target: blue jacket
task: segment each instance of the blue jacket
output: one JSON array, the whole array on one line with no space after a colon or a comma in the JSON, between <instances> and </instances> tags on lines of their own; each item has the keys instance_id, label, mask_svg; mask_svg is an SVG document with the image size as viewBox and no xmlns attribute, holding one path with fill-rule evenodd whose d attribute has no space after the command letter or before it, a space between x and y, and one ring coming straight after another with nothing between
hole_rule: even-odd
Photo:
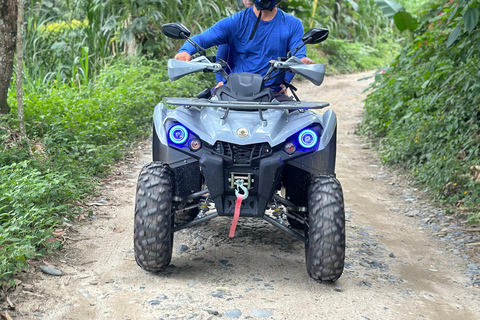
<instances>
[{"instance_id":1,"label":"blue jacket","mask_svg":"<svg viewBox=\"0 0 480 320\"><path fill-rule=\"evenodd\" d=\"M259 21L258 27L252 40L248 40L256 22L257 18L252 7L221 20L204 32L191 38L202 47L207 48L217 45L228 44L230 48L230 55L228 60L233 62L232 73L238 73L245 72L265 75L269 68L269 63L271 59L275 60L279 57L286 57L287 53L295 48L302 43L301 38L304 34L303 26L300 20L278 9L275 17L269 21ZM266 84L276 91L280 91L280 84L284 82L285 74L271 80ZM178 52L186 51L192 56L197 50L190 44L186 42ZM301 59L306 56L306 48L304 47L297 52L296 56Z\"/></svg>"}]
</instances>

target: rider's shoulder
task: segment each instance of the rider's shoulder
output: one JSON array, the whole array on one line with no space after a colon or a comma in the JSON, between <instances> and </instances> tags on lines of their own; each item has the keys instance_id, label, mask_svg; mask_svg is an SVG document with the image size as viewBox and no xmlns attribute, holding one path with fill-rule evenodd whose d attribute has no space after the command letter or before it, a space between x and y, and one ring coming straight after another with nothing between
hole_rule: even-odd
<instances>
[{"instance_id":1,"label":"rider's shoulder","mask_svg":"<svg viewBox=\"0 0 480 320\"><path fill-rule=\"evenodd\" d=\"M302 21L298 18L284 11L279 8L278 7L277 15L279 15L284 19L288 21L291 21L300 22Z\"/></svg>"}]
</instances>

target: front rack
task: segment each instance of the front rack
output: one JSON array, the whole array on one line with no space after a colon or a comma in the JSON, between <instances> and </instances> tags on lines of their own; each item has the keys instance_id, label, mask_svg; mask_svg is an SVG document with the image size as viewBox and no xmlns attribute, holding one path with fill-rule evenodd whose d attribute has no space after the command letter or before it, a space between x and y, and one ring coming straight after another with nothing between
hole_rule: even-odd
<instances>
[{"instance_id":1,"label":"front rack","mask_svg":"<svg viewBox=\"0 0 480 320\"><path fill-rule=\"evenodd\" d=\"M253 109L321 109L329 106L329 103L323 102L306 102L305 101L295 102L297 101L281 102L276 101L268 102L234 101L216 101L207 99L195 98L181 98L167 97L162 100L167 104L181 106L210 107L234 108L250 110Z\"/></svg>"},{"instance_id":2,"label":"front rack","mask_svg":"<svg viewBox=\"0 0 480 320\"><path fill-rule=\"evenodd\" d=\"M270 102L235 101L219 101L200 98L182 98L166 97L162 99L165 104L187 107L201 107L224 108L226 113L221 118L222 120L226 119L229 113L230 109L245 110L258 110L260 119L266 125L266 121L263 116L263 110L269 109L286 110L292 111L297 110L301 112L308 109L321 109L329 106L329 103L323 102L311 102L299 101L279 102L275 100Z\"/></svg>"}]
</instances>

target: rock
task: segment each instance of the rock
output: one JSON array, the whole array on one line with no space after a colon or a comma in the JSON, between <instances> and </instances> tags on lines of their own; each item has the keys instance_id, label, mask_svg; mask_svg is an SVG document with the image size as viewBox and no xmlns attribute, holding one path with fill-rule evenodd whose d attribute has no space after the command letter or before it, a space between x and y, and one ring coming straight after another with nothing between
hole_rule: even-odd
<instances>
[{"instance_id":1,"label":"rock","mask_svg":"<svg viewBox=\"0 0 480 320\"><path fill-rule=\"evenodd\" d=\"M160 295L156 297L156 299L163 300L165 300L169 298L165 295Z\"/></svg>"},{"instance_id":2,"label":"rock","mask_svg":"<svg viewBox=\"0 0 480 320\"><path fill-rule=\"evenodd\" d=\"M36 312L35 312L32 314L36 317L44 317L42 313Z\"/></svg>"},{"instance_id":3,"label":"rock","mask_svg":"<svg viewBox=\"0 0 480 320\"><path fill-rule=\"evenodd\" d=\"M393 252L389 254L389 257L394 258L395 258L395 256Z\"/></svg>"},{"instance_id":4,"label":"rock","mask_svg":"<svg viewBox=\"0 0 480 320\"><path fill-rule=\"evenodd\" d=\"M189 249L188 246L187 246L183 244L179 246L177 250L179 251L177 252L185 252Z\"/></svg>"},{"instance_id":5,"label":"rock","mask_svg":"<svg viewBox=\"0 0 480 320\"><path fill-rule=\"evenodd\" d=\"M334 288L334 290L338 292L342 292L343 291L341 287L342 286L336 285Z\"/></svg>"},{"instance_id":6,"label":"rock","mask_svg":"<svg viewBox=\"0 0 480 320\"><path fill-rule=\"evenodd\" d=\"M156 300L151 300L147 302L149 304L153 306L160 305L160 301Z\"/></svg>"},{"instance_id":7,"label":"rock","mask_svg":"<svg viewBox=\"0 0 480 320\"><path fill-rule=\"evenodd\" d=\"M188 283L188 286L191 287L195 286L198 282L196 281L192 281Z\"/></svg>"},{"instance_id":8,"label":"rock","mask_svg":"<svg viewBox=\"0 0 480 320\"><path fill-rule=\"evenodd\" d=\"M204 310L210 314L214 315L218 315L219 314L217 310L210 310L206 309L208 310Z\"/></svg>"},{"instance_id":9,"label":"rock","mask_svg":"<svg viewBox=\"0 0 480 320\"><path fill-rule=\"evenodd\" d=\"M61 271L47 266L40 266L41 271L47 274L55 276L61 276L63 275Z\"/></svg>"},{"instance_id":10,"label":"rock","mask_svg":"<svg viewBox=\"0 0 480 320\"><path fill-rule=\"evenodd\" d=\"M230 267L232 266L227 259L221 259L219 260L218 261L218 262L225 266Z\"/></svg>"},{"instance_id":11,"label":"rock","mask_svg":"<svg viewBox=\"0 0 480 320\"><path fill-rule=\"evenodd\" d=\"M255 317L264 317L262 318L272 317L273 315L274 314L268 311L269 310L259 309L254 309L250 311L250 314Z\"/></svg>"},{"instance_id":12,"label":"rock","mask_svg":"<svg viewBox=\"0 0 480 320\"><path fill-rule=\"evenodd\" d=\"M225 295L229 295L231 294L227 294L224 290L218 289L217 288L216 292L210 293L210 296L217 298L219 298L223 299Z\"/></svg>"},{"instance_id":13,"label":"rock","mask_svg":"<svg viewBox=\"0 0 480 320\"><path fill-rule=\"evenodd\" d=\"M229 310L225 312L225 316L228 318L239 318L242 314L242 312L238 309L232 309L230 310Z\"/></svg>"},{"instance_id":14,"label":"rock","mask_svg":"<svg viewBox=\"0 0 480 320\"><path fill-rule=\"evenodd\" d=\"M467 267L469 270L477 270L479 269L477 265L472 263L473 264L468 264Z\"/></svg>"}]
</instances>

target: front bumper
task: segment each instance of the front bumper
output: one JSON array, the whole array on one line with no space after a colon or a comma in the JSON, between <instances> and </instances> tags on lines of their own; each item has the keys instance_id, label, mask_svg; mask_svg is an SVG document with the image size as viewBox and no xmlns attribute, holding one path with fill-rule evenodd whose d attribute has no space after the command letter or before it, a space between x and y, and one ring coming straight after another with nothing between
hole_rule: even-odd
<instances>
[{"instance_id":1,"label":"front bumper","mask_svg":"<svg viewBox=\"0 0 480 320\"><path fill-rule=\"evenodd\" d=\"M280 187L282 171L284 166L283 160L279 157L274 156L260 159L260 164L257 168L247 167L225 167L224 160L221 156L204 154L199 162L202 174L205 180L211 197L214 200L217 211L220 216L233 216L236 198L231 179L232 176L250 176L251 183L250 184L249 197L242 202L240 214L244 217L263 217L264 213L276 190Z\"/></svg>"}]
</instances>

